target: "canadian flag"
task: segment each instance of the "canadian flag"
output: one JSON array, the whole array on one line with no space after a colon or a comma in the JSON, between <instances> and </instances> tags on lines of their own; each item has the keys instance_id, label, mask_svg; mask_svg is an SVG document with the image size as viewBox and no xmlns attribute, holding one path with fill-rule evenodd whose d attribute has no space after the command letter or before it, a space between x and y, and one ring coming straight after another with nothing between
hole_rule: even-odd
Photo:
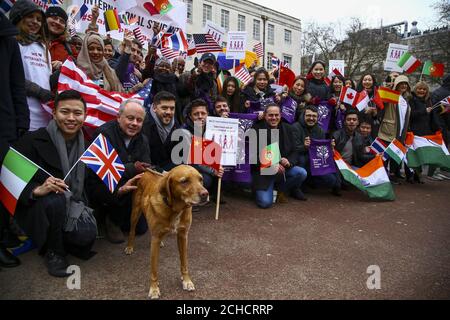
<instances>
[{"instance_id":1,"label":"canadian flag","mask_svg":"<svg viewBox=\"0 0 450 320\"><path fill-rule=\"evenodd\" d=\"M338 69L334 68L336 69L333 69L333 71L331 71L329 75L324 79L325 83L329 86L331 85L332 78L336 76L340 76L344 77L343 76Z\"/></svg>"},{"instance_id":2,"label":"canadian flag","mask_svg":"<svg viewBox=\"0 0 450 320\"><path fill-rule=\"evenodd\" d=\"M344 103L351 105L352 107L356 108L360 111L364 110L367 106L370 100L370 99L366 91L364 90L358 93L358 92L353 89L346 87L344 87L341 92L341 94L339 100Z\"/></svg>"}]
</instances>

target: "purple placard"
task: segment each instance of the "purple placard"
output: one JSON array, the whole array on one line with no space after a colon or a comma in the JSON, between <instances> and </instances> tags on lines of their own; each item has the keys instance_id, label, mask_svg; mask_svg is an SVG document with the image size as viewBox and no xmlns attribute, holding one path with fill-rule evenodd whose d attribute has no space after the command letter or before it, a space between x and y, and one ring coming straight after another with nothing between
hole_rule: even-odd
<instances>
[{"instance_id":1,"label":"purple placard","mask_svg":"<svg viewBox=\"0 0 450 320\"><path fill-rule=\"evenodd\" d=\"M291 97L287 97L282 103L281 105L282 115L281 113L282 118L290 124L294 123L295 121L295 117L297 106L297 102L293 99Z\"/></svg>"},{"instance_id":2,"label":"purple placard","mask_svg":"<svg viewBox=\"0 0 450 320\"><path fill-rule=\"evenodd\" d=\"M344 126L345 111L342 111L339 107L336 112L336 116L335 125L338 130L342 129Z\"/></svg>"},{"instance_id":3,"label":"purple placard","mask_svg":"<svg viewBox=\"0 0 450 320\"><path fill-rule=\"evenodd\" d=\"M327 174L336 173L336 168L334 159L333 154L333 150L331 144L331 140L321 140L311 139L311 144L309 148L309 153L311 176L322 176Z\"/></svg>"},{"instance_id":4,"label":"purple placard","mask_svg":"<svg viewBox=\"0 0 450 320\"><path fill-rule=\"evenodd\" d=\"M318 112L318 122L320 126L324 132L328 132L331 118L331 113L333 109L333 106L329 105L327 101L323 101L317 106Z\"/></svg>"}]
</instances>

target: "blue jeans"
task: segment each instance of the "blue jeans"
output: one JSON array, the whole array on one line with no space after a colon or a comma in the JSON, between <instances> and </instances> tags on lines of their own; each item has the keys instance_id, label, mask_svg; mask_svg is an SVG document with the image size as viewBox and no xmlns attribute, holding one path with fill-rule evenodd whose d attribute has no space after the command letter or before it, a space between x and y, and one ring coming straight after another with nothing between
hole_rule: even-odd
<instances>
[{"instance_id":1,"label":"blue jeans","mask_svg":"<svg viewBox=\"0 0 450 320\"><path fill-rule=\"evenodd\" d=\"M333 174L329 174L321 176L311 176L309 169L308 169L309 179L308 177L308 182L312 184L313 186L317 186L335 188L339 188L341 185L341 181L340 177L339 172ZM308 168L309 168L310 163L309 162L309 156L305 155L300 155L299 160L299 165L303 167Z\"/></svg>"},{"instance_id":2,"label":"blue jeans","mask_svg":"<svg viewBox=\"0 0 450 320\"><path fill-rule=\"evenodd\" d=\"M286 181L283 181L277 185L277 189L281 192L287 193L296 188L300 188L302 184L307 178L307 174L306 170L300 167L295 166L286 171ZM256 190L256 202L258 206L263 209L270 208L273 203L273 192L275 185L275 181L276 177L274 176L267 190Z\"/></svg>"}]
</instances>

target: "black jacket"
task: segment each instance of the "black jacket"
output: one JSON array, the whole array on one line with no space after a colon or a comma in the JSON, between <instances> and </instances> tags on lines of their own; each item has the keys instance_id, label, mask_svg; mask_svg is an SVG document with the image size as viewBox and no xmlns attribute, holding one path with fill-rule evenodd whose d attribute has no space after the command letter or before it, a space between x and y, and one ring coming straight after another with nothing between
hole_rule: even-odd
<instances>
[{"instance_id":1,"label":"black jacket","mask_svg":"<svg viewBox=\"0 0 450 320\"><path fill-rule=\"evenodd\" d=\"M297 149L300 155L308 155L308 150L309 149L305 148L304 142L306 137L313 139L320 140L325 139L325 134L322 129L318 123L312 127L307 127L304 117L304 112L302 112L297 122L293 124L293 127L296 131L296 143Z\"/></svg>"},{"instance_id":2,"label":"black jacket","mask_svg":"<svg viewBox=\"0 0 450 320\"><path fill-rule=\"evenodd\" d=\"M98 136L101 132L108 140L117 152L121 160L125 166L125 171L121 181L126 181L134 177L137 173L134 164L137 161L148 163L151 163L149 144L147 137L142 132L132 139L128 147L126 147L124 140L125 136L120 128L117 120L113 120L104 124L95 131L94 138Z\"/></svg>"},{"instance_id":3,"label":"black jacket","mask_svg":"<svg viewBox=\"0 0 450 320\"><path fill-rule=\"evenodd\" d=\"M352 142L353 149L352 162L353 166L361 167L374 158L374 155L365 153L365 144L364 140L362 136L359 132L355 132ZM350 137L344 128L333 133L333 137L335 140L335 148L338 152L342 152L346 144Z\"/></svg>"},{"instance_id":4,"label":"black jacket","mask_svg":"<svg viewBox=\"0 0 450 320\"><path fill-rule=\"evenodd\" d=\"M281 121L278 127L279 131L279 145L281 158L286 158L293 167L298 163L299 153L295 142L297 138L296 133L292 126ZM260 164L260 160L258 156L256 165L251 165L252 181L252 186L254 190L267 190L274 177L267 175L261 175ZM271 132L266 122L265 121L254 124L253 128L257 131L258 139L258 144L257 142L258 149L260 144L259 139L259 134L260 130L267 130L267 141L264 142L264 147L271 143ZM261 155L262 150L258 150L258 155ZM275 179L280 179L278 174Z\"/></svg>"},{"instance_id":5,"label":"black jacket","mask_svg":"<svg viewBox=\"0 0 450 320\"><path fill-rule=\"evenodd\" d=\"M171 73L161 73L155 72L154 75L151 92L153 96L162 91L165 91L171 93L177 97L178 97L178 78L175 74Z\"/></svg>"},{"instance_id":6,"label":"black jacket","mask_svg":"<svg viewBox=\"0 0 450 320\"><path fill-rule=\"evenodd\" d=\"M416 135L420 136L431 135L439 130L439 117L436 109L429 113L426 110L427 107L432 107L430 100L426 100L422 98L417 97L413 92L412 96L409 102L411 108L411 112L410 123L409 131L411 131Z\"/></svg>"},{"instance_id":7,"label":"black jacket","mask_svg":"<svg viewBox=\"0 0 450 320\"><path fill-rule=\"evenodd\" d=\"M253 87L251 86L247 86L242 92L242 98L243 102L248 101L259 101L261 100L259 95L257 95ZM269 86L268 86L265 92L264 99L266 99L271 98L275 96L275 90Z\"/></svg>"},{"instance_id":8,"label":"black jacket","mask_svg":"<svg viewBox=\"0 0 450 320\"><path fill-rule=\"evenodd\" d=\"M307 81L306 88L307 91L313 98L318 97L322 100L328 100L331 96L329 86L327 86L324 80L323 80L312 79Z\"/></svg>"},{"instance_id":9,"label":"black jacket","mask_svg":"<svg viewBox=\"0 0 450 320\"><path fill-rule=\"evenodd\" d=\"M169 165L174 165L171 158L171 154L174 147L178 142L171 142L171 136L174 130L181 128L175 119L175 124L167 138L165 142L161 141L158 130L155 120L150 113L146 118L143 127L143 132L148 139L149 143L149 148L151 152L151 163L159 167L165 167Z\"/></svg>"},{"instance_id":10,"label":"black jacket","mask_svg":"<svg viewBox=\"0 0 450 320\"><path fill-rule=\"evenodd\" d=\"M0 107L0 164L4 155L7 151L9 144L19 138L19 129L25 132L29 130L29 111L26 99L24 70L19 46L14 36L18 34L17 30L4 15L0 11Z\"/></svg>"}]
</instances>

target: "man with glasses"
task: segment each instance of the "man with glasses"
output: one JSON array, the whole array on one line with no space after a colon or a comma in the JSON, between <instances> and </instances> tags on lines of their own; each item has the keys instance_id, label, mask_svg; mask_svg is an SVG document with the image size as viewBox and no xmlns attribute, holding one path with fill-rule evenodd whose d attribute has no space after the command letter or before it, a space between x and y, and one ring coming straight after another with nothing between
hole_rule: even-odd
<instances>
[{"instance_id":1,"label":"man with glasses","mask_svg":"<svg viewBox=\"0 0 450 320\"><path fill-rule=\"evenodd\" d=\"M337 174L329 174L321 176L311 176L310 169L309 148L311 144L311 139L325 139L325 134L318 123L318 108L312 105L308 105L300 116L298 121L293 125L298 134L297 141L297 147L300 153L299 160L299 165L307 170L308 176L306 184L314 186L322 185L328 187L332 187L332 195L340 196L341 185L340 180ZM334 148L334 139L332 145Z\"/></svg>"}]
</instances>

